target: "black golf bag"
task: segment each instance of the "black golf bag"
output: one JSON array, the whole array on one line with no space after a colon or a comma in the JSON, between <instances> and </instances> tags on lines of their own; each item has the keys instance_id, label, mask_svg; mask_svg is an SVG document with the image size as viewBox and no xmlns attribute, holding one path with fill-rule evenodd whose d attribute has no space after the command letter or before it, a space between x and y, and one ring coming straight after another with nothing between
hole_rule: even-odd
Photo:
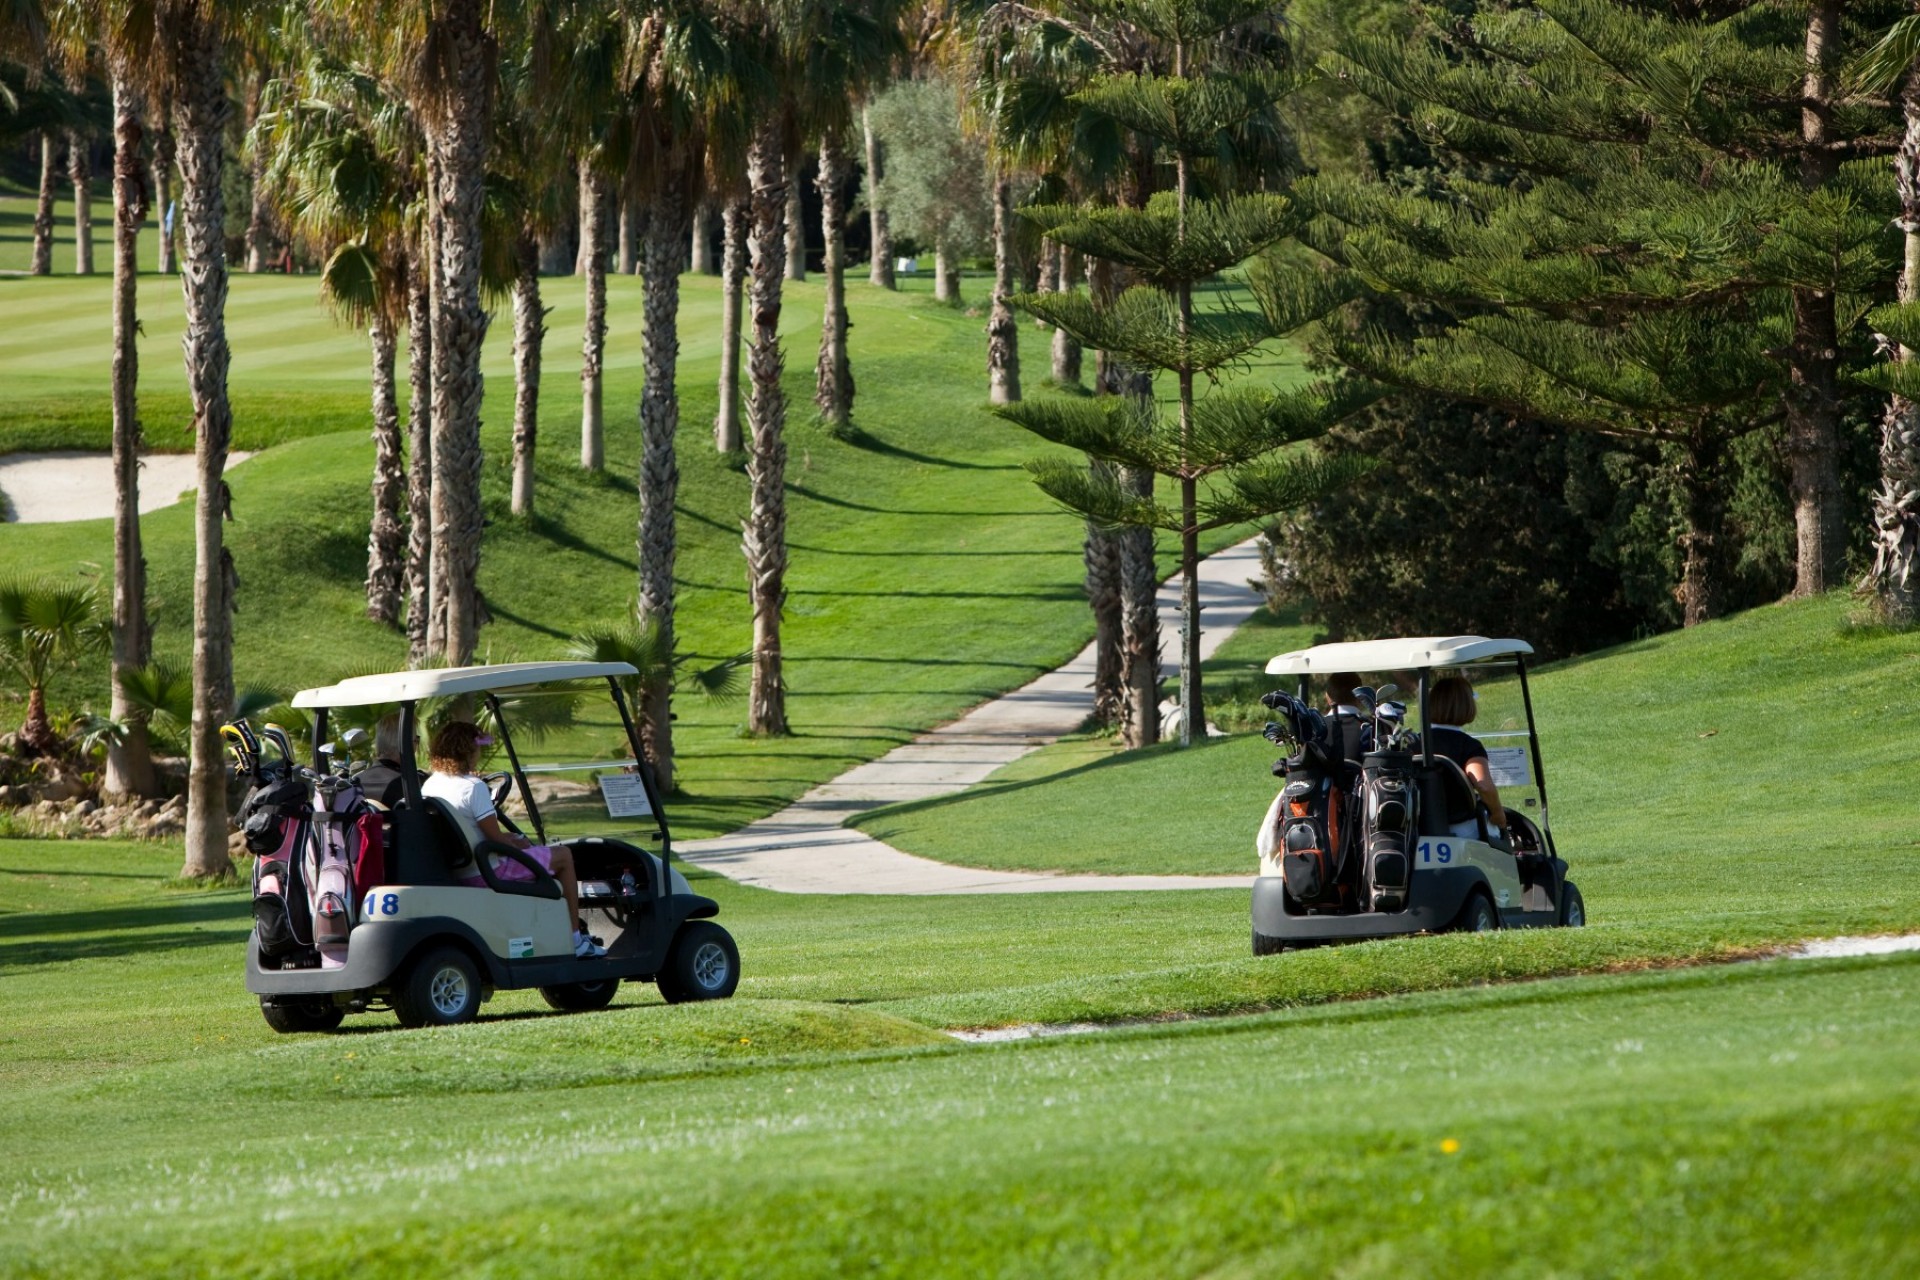
<instances>
[{"instance_id":1,"label":"black golf bag","mask_svg":"<svg viewBox=\"0 0 1920 1280\"><path fill-rule=\"evenodd\" d=\"M304 890L304 853L309 843L310 814L307 786L286 772L263 771L242 805L240 821L246 846L255 856L253 876L253 911L262 962L285 967L310 967L316 963L309 896Z\"/></svg>"},{"instance_id":2,"label":"black golf bag","mask_svg":"<svg viewBox=\"0 0 1920 1280\"><path fill-rule=\"evenodd\" d=\"M1359 790L1361 815L1360 838L1364 847L1359 876L1363 899L1371 911L1400 911L1407 906L1414 842L1417 836L1419 795L1413 756L1407 751L1375 751L1363 758Z\"/></svg>"},{"instance_id":3,"label":"black golf bag","mask_svg":"<svg viewBox=\"0 0 1920 1280\"><path fill-rule=\"evenodd\" d=\"M1288 693L1268 693L1262 702L1283 716L1286 723L1270 725L1267 735L1271 740L1295 743L1294 753L1274 767L1286 780L1263 829L1262 841L1271 840L1290 897L1307 908L1339 905L1346 901L1354 888L1349 853L1354 827L1351 799L1357 769L1346 757L1344 734L1337 737L1324 716Z\"/></svg>"}]
</instances>

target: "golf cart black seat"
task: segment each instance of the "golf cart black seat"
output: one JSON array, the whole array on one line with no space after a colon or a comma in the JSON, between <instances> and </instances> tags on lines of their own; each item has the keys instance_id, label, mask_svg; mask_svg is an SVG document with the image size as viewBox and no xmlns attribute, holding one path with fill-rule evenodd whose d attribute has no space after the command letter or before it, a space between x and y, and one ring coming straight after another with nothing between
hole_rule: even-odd
<instances>
[{"instance_id":1,"label":"golf cart black seat","mask_svg":"<svg viewBox=\"0 0 1920 1280\"><path fill-rule=\"evenodd\" d=\"M431 849L436 852L442 878L437 883L458 884L461 876L478 872L493 892L555 899L565 896L555 878L523 851L485 837L471 817L458 812L437 797L423 797L422 804L426 817ZM510 859L532 870L534 877L531 881L507 880L498 876L493 863L498 858Z\"/></svg>"}]
</instances>

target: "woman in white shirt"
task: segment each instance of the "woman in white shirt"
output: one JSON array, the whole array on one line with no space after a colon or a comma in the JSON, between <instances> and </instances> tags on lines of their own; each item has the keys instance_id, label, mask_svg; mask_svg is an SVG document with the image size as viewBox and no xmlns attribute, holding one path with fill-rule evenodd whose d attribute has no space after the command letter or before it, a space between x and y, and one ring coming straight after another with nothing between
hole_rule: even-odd
<instances>
[{"instance_id":1,"label":"woman in white shirt","mask_svg":"<svg viewBox=\"0 0 1920 1280\"><path fill-rule=\"evenodd\" d=\"M563 890L573 928L575 955L581 959L606 954L583 929L579 918L577 874L571 852L565 845L542 846L502 828L487 783L473 772L481 748L492 745L493 739L469 721L450 721L434 733L428 747L432 771L421 786L421 792L471 816L484 837L521 850L555 877ZM507 881L532 881L533 873L517 860L503 857L493 867L498 878ZM484 887L486 879L476 872L461 883Z\"/></svg>"}]
</instances>

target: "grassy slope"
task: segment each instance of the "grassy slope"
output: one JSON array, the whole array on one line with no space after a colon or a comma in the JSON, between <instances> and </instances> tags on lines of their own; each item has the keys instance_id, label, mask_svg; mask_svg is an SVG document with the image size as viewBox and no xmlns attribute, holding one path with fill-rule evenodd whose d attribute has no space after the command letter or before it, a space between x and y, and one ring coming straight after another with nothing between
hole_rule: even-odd
<instances>
[{"instance_id":1,"label":"grassy slope","mask_svg":"<svg viewBox=\"0 0 1920 1280\"><path fill-rule=\"evenodd\" d=\"M973 989L977 1000L1051 965L1117 974L1174 922L1059 898L1031 904L798 899L721 887L749 965L742 998L716 1005L529 1018L527 997L503 994L480 1026L404 1034L375 1018L358 1034L275 1042L240 993L232 962L244 907L236 894L153 894L154 849L0 841L0 942L9 999L0 1003L0 1060L10 1104L0 1123L0 1275L310 1275L317 1247L356 1274L589 1275L629 1269L704 1275L1458 1274L1901 1275L1920 1259L1904 1215L1920 1185L1912 1056L1920 1037L1916 959L1778 964L1454 992L1028 1045L961 1048L870 1002L889 991ZM1412 945L1486 955L1512 939L1459 937ZM1156 904L1199 925L1207 895L1163 895ZM1269 973L1374 950L1351 948L1264 963ZM1035 943L1016 947L1015 914Z\"/></svg>"}]
</instances>

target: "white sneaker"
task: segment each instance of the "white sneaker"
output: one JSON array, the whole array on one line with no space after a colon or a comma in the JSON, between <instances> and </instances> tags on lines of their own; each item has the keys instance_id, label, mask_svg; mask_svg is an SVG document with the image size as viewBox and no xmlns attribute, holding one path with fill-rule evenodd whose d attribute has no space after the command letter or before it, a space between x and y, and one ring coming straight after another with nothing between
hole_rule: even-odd
<instances>
[{"instance_id":1,"label":"white sneaker","mask_svg":"<svg viewBox=\"0 0 1920 1280\"><path fill-rule=\"evenodd\" d=\"M582 931L575 931L573 935L576 958L594 958L606 955L605 948L594 939Z\"/></svg>"}]
</instances>

